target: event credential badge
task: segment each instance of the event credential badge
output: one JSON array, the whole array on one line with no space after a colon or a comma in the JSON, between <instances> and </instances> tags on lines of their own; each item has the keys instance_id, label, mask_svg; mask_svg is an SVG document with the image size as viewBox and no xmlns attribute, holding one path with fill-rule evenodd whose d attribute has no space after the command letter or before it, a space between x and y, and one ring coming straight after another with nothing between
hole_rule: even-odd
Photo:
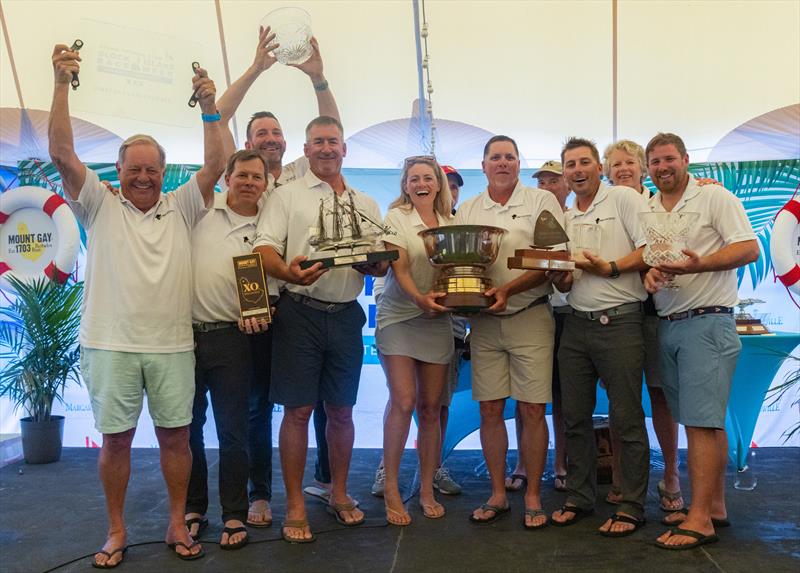
<instances>
[{"instance_id":1,"label":"event credential badge","mask_svg":"<svg viewBox=\"0 0 800 573\"><path fill-rule=\"evenodd\" d=\"M271 322L271 318L268 289L260 255L255 253L233 257L234 270L240 309L242 319L254 318Z\"/></svg>"}]
</instances>

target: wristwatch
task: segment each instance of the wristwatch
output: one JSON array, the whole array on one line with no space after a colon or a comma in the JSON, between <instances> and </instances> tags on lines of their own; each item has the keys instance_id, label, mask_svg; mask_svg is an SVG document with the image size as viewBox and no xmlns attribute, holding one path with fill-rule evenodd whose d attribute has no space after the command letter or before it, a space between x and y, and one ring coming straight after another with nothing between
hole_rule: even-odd
<instances>
[{"instance_id":1,"label":"wristwatch","mask_svg":"<svg viewBox=\"0 0 800 573\"><path fill-rule=\"evenodd\" d=\"M611 261L610 263L611 271L609 278L614 279L619 277L620 273L617 265L615 261Z\"/></svg>"}]
</instances>

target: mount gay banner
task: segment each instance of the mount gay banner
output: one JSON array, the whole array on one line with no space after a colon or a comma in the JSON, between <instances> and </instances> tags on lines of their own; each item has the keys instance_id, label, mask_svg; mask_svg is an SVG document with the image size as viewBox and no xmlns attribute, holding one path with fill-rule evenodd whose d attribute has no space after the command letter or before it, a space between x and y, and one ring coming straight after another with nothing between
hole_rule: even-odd
<instances>
[{"instance_id":1,"label":"mount gay banner","mask_svg":"<svg viewBox=\"0 0 800 573\"><path fill-rule=\"evenodd\" d=\"M791 160L692 164L689 170L696 176L716 179L740 198L758 238L762 256L757 261L739 270L739 294L741 299L751 298L765 301L748 308L748 312L762 321L772 331L800 333L800 312L784 286L773 277L770 253L773 220L776 214L792 197L800 184L800 158ZM356 447L382 448L382 419L388 392L374 345L375 305L370 278L358 300L365 308L369 320L363 330L364 363L354 416L356 427ZM799 397L793 391L776 402L769 396L764 402L753 439L756 446L800 446L800 434L786 442L783 433L800 419L800 409L793 402ZM66 415L64 445L94 447L102 443L102 436L95 430L88 396L83 386L67 386L63 404L54 406L54 413ZM374 197L385 214L388 204L398 196L400 171L396 169L343 169L348 184ZM19 162L17 175L20 185L35 185L61 192L59 174L51 163L36 161ZM460 170L465 183L461 195L462 202L485 190L485 178L480 170ZM188 179L199 167L195 165L168 165L164 183L164 190L173 189ZM134 442L136 447L158 447L151 422L145 406ZM19 412L14 412L9 403L3 399L0 403L0 433L19 433ZM102 178L118 186L117 174L113 164L88 164ZM211 408L204 433L207 447L218 447ZM778 386L799 363L795 360L787 360L772 381L772 387ZM280 405L276 406L273 418L273 442L277 444L278 429L282 416ZM460 444L460 448L480 448L479 441L474 433ZM77 265L77 278L82 280L85 254L83 244ZM525 184L533 184L530 170L525 169L519 176ZM412 448L417 431L412 426L407 445ZM310 444L314 445L313 426L310 430ZM513 427L508 435L514 447ZM681 434L681 447L685 447L685 437ZM6 299L0 298L0 304L7 304Z\"/></svg>"}]
</instances>

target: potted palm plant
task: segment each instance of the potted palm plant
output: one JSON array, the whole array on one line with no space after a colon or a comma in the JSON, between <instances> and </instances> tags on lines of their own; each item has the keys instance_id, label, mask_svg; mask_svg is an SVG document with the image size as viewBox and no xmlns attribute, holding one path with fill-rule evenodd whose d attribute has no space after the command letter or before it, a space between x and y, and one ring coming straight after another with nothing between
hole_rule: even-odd
<instances>
[{"instance_id":1,"label":"potted palm plant","mask_svg":"<svg viewBox=\"0 0 800 573\"><path fill-rule=\"evenodd\" d=\"M20 419L24 457L27 463L48 463L60 460L62 445L64 416L52 416L52 407L55 400L62 401L65 387L70 380L78 382L79 349L78 340L83 283L69 280L62 285L45 278L28 281L22 281L12 277L8 280L15 290L15 299L0 310L0 395L13 401L17 410L22 409L28 415Z\"/></svg>"}]
</instances>

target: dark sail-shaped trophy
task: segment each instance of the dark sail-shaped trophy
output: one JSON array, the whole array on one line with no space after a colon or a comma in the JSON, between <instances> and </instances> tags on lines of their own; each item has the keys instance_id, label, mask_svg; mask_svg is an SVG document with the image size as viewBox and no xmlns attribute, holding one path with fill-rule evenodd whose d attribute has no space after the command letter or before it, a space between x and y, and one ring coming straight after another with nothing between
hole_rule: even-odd
<instances>
[{"instance_id":1,"label":"dark sail-shaped trophy","mask_svg":"<svg viewBox=\"0 0 800 573\"><path fill-rule=\"evenodd\" d=\"M349 266L396 260L399 254L397 250L389 251L384 250L383 239L385 235L393 233L378 221L373 220L369 215L356 208L352 192L348 192L346 198L341 198L334 192L332 200L320 200L319 215L316 229L308 241L312 248L312 253L307 260L300 263L302 269L309 268L318 262L322 262L322 268Z\"/></svg>"},{"instance_id":2,"label":"dark sail-shaped trophy","mask_svg":"<svg viewBox=\"0 0 800 573\"><path fill-rule=\"evenodd\" d=\"M534 245L529 249L515 249L515 256L508 258L508 268L513 269L567 271L575 271L575 263L571 259L569 253L565 251L554 251L553 247L569 243L569 238L563 228L550 211L544 210L540 214L536 221L534 228Z\"/></svg>"},{"instance_id":3,"label":"dark sail-shaped trophy","mask_svg":"<svg viewBox=\"0 0 800 573\"><path fill-rule=\"evenodd\" d=\"M418 233L422 239L430 262L438 270L433 288L437 292L444 292L446 296L436 299L438 303L460 313L478 312L494 304L494 297L488 297L483 293L492 287L492 280L486 276L486 270L496 259L505 230L497 227L477 225L453 225L427 229Z\"/></svg>"}]
</instances>

